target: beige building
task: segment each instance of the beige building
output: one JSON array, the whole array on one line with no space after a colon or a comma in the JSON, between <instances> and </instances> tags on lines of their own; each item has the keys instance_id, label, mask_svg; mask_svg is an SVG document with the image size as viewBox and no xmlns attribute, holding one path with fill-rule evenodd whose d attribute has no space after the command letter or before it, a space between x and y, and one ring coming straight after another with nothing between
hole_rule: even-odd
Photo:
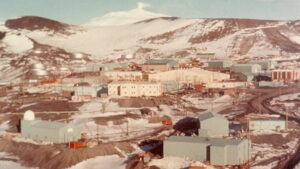
<instances>
[{"instance_id":1,"label":"beige building","mask_svg":"<svg viewBox=\"0 0 300 169\"><path fill-rule=\"evenodd\" d=\"M142 67L142 71L154 71L161 72L170 70L169 64L165 63L154 63L152 64L143 64Z\"/></svg>"},{"instance_id":2,"label":"beige building","mask_svg":"<svg viewBox=\"0 0 300 169\"><path fill-rule=\"evenodd\" d=\"M132 97L151 96L161 96L163 92L161 83L149 82L113 82L109 84L108 85L108 95L113 96L123 96Z\"/></svg>"},{"instance_id":3,"label":"beige building","mask_svg":"<svg viewBox=\"0 0 300 169\"><path fill-rule=\"evenodd\" d=\"M195 68L191 68L193 69L179 69L163 72L149 74L149 81L156 81L160 82L169 81L175 81L179 83L184 83L189 84L187 83L195 84L208 83L215 82L219 82L230 79L230 75L228 74L216 72L209 71L201 69Z\"/></svg>"},{"instance_id":4,"label":"beige building","mask_svg":"<svg viewBox=\"0 0 300 169\"><path fill-rule=\"evenodd\" d=\"M109 79L107 80L116 81L137 81L142 80L143 74L142 76L142 72L136 71L108 71L110 72L105 72L104 75L105 76Z\"/></svg>"}]
</instances>

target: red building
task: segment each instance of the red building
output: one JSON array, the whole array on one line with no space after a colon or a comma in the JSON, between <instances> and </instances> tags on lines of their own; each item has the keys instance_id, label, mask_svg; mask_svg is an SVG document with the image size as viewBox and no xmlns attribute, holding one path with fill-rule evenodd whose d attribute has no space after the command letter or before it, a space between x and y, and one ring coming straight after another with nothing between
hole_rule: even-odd
<instances>
[{"instance_id":1,"label":"red building","mask_svg":"<svg viewBox=\"0 0 300 169\"><path fill-rule=\"evenodd\" d=\"M299 80L299 78L300 74L298 70L273 70L271 73L271 79L274 81L292 81Z\"/></svg>"}]
</instances>

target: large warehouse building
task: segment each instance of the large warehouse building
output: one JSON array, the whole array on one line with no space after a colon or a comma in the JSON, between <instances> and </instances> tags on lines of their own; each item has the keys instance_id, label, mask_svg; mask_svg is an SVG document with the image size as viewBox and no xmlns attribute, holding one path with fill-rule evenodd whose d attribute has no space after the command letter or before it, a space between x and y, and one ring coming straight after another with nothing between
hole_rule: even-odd
<instances>
[{"instance_id":1,"label":"large warehouse building","mask_svg":"<svg viewBox=\"0 0 300 169\"><path fill-rule=\"evenodd\" d=\"M188 84L198 84L205 83L218 82L231 79L229 74L228 74L204 70L202 69L194 68L192 69L179 69L163 72L155 73L153 74L149 74L149 81L161 81L159 82L168 81L175 81L179 83Z\"/></svg>"},{"instance_id":2,"label":"large warehouse building","mask_svg":"<svg viewBox=\"0 0 300 169\"><path fill-rule=\"evenodd\" d=\"M212 138L196 137L176 136L172 136L165 140L163 144L163 148L164 156L172 156L176 157L187 158L191 160L195 160L203 162L208 161L213 165L238 165L243 164L247 162L251 159L251 142L246 139L242 140L238 139Z\"/></svg>"},{"instance_id":3,"label":"large warehouse building","mask_svg":"<svg viewBox=\"0 0 300 169\"><path fill-rule=\"evenodd\" d=\"M67 142L76 141L80 138L81 134L79 129L75 126L71 124L67 123L63 123L47 121L36 119L35 120L35 116L33 112L29 110L25 112L24 117L21 121L21 133L22 137L31 139L39 141L46 141L56 143L62 143Z\"/></svg>"}]
</instances>

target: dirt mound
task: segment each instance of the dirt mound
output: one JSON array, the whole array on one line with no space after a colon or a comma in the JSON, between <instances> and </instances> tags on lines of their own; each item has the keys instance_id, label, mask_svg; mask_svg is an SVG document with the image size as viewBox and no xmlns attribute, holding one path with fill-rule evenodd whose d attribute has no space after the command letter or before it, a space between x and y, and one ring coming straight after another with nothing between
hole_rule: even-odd
<instances>
[{"instance_id":1,"label":"dirt mound","mask_svg":"<svg viewBox=\"0 0 300 169\"><path fill-rule=\"evenodd\" d=\"M36 30L47 29L52 31L59 32L63 33L69 26L70 25L65 24L52 20L45 18L34 16L25 16L20 18L14 19L10 19L5 22L5 26L11 29L19 29Z\"/></svg>"},{"instance_id":2,"label":"dirt mound","mask_svg":"<svg viewBox=\"0 0 300 169\"><path fill-rule=\"evenodd\" d=\"M129 143L109 143L101 144L97 146L92 148L72 149L67 148L67 144L43 145L35 145L27 143L20 143L8 140L0 140L0 152L6 152L15 156L19 157L19 163L25 166L32 167L38 167L42 169L54 169L52 168L58 169L67 168L87 159L96 157L97 156L101 156L117 154L120 156L122 156L115 148L117 145L121 150L125 150L129 152L133 152L133 148L127 148L130 147Z\"/></svg>"},{"instance_id":3,"label":"dirt mound","mask_svg":"<svg viewBox=\"0 0 300 169\"><path fill-rule=\"evenodd\" d=\"M285 144L289 142L295 137L295 133L290 133L292 134L289 134L285 137L284 137L280 134L273 134L261 135L251 136L251 139L253 143L260 144L270 144L274 146L272 147L276 147L275 148L284 146Z\"/></svg>"}]
</instances>

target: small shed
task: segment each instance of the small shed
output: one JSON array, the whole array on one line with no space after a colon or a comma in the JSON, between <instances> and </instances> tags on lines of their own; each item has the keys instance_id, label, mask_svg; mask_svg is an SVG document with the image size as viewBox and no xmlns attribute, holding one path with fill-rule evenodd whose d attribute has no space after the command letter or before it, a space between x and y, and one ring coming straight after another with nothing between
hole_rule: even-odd
<instances>
[{"instance_id":1,"label":"small shed","mask_svg":"<svg viewBox=\"0 0 300 169\"><path fill-rule=\"evenodd\" d=\"M21 121L21 135L22 137L31 139L39 141L46 141L56 143L61 143L73 141L78 141L76 140L80 139L81 134L79 129L74 125L69 123L64 123L47 121L38 119L35 119L34 114L32 111L26 111L24 115L24 117Z\"/></svg>"},{"instance_id":2,"label":"small shed","mask_svg":"<svg viewBox=\"0 0 300 169\"><path fill-rule=\"evenodd\" d=\"M199 126L198 135L201 137L223 136L228 136L229 134L229 123L227 119L223 116L219 114L210 112L206 113L199 115L198 120L199 118Z\"/></svg>"},{"instance_id":3,"label":"small shed","mask_svg":"<svg viewBox=\"0 0 300 169\"><path fill-rule=\"evenodd\" d=\"M281 119L253 119L249 120L249 130L284 130L286 128L286 124L285 120Z\"/></svg>"}]
</instances>

